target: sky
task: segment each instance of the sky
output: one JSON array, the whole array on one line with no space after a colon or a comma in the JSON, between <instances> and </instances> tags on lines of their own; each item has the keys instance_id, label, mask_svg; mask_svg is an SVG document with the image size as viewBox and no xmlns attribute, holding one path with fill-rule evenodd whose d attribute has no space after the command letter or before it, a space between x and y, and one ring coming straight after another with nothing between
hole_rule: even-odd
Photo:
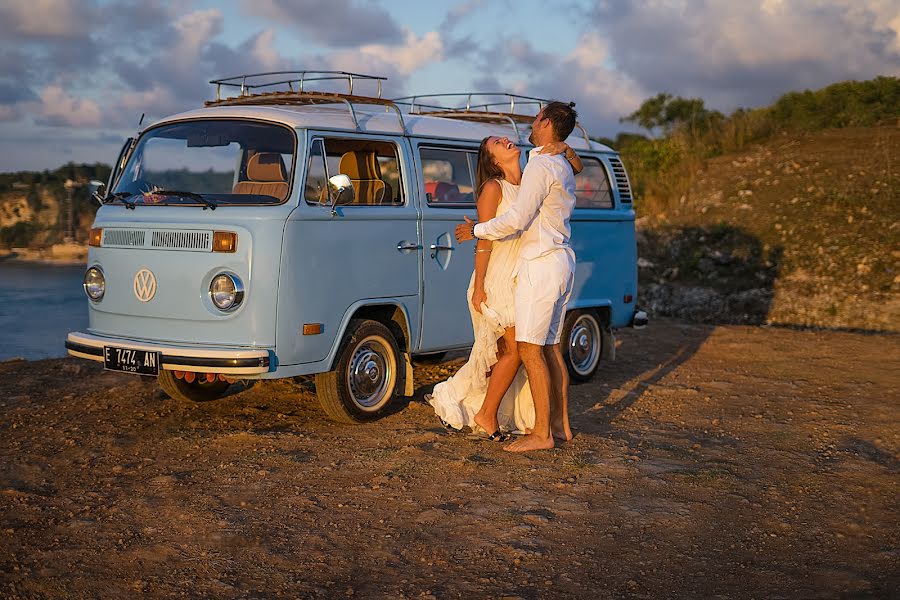
<instances>
[{"instance_id":1,"label":"sky","mask_svg":"<svg viewBox=\"0 0 900 600\"><path fill-rule=\"evenodd\" d=\"M618 120L658 92L703 98L709 106L727 112L736 108L766 105L787 91L818 88L837 81L900 75L900 0L452 0L441 2L418 0L183 0L1 0L0 5L0 172L54 168L68 162L113 162L124 139L135 132L142 112L148 121L200 106L215 93L208 80L249 72L301 69L343 70L387 76L384 96L471 91L501 91L576 101L582 123L593 136L613 136L625 127Z\"/></svg>"}]
</instances>

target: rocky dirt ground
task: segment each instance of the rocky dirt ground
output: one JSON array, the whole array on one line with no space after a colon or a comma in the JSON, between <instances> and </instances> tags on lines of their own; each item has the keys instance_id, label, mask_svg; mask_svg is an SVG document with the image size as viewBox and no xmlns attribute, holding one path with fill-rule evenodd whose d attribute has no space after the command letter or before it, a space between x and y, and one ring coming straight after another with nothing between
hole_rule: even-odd
<instances>
[{"instance_id":1,"label":"rocky dirt ground","mask_svg":"<svg viewBox=\"0 0 900 600\"><path fill-rule=\"evenodd\" d=\"M93 364L72 359L0 363L0 598L240 597L543 598L883 598L900 596L900 396L900 336L655 322L647 331L621 331L618 361L603 366L592 382L572 387L575 440L539 455L509 455L497 445L443 432L421 399L431 384L453 372L462 359L417 369L418 396L381 421L367 426L338 426L322 418L310 382L268 382L241 389L222 401L192 406L163 397L152 380L104 372Z\"/></svg>"}]
</instances>

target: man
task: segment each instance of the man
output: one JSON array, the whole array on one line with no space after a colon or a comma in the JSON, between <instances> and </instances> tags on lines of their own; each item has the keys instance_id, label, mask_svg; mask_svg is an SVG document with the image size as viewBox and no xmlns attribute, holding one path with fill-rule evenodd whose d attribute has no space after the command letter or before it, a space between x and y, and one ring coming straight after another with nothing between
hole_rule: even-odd
<instances>
[{"instance_id":1,"label":"man","mask_svg":"<svg viewBox=\"0 0 900 600\"><path fill-rule=\"evenodd\" d=\"M517 198L509 210L489 221L477 224L466 217L466 223L456 226L457 242L475 239L498 240L522 231L515 300L515 329L519 352L527 372L535 407L535 423L532 432L503 449L518 452L554 448L554 439L569 440L572 436L568 420L568 374L559 345L562 326L574 280L575 256L569 245L571 231L569 222L575 203L575 182L573 170L563 155L539 154L546 143L565 140L574 129L577 115L573 103L552 102L545 106L535 118L529 140L535 145L523 174Z\"/></svg>"}]
</instances>

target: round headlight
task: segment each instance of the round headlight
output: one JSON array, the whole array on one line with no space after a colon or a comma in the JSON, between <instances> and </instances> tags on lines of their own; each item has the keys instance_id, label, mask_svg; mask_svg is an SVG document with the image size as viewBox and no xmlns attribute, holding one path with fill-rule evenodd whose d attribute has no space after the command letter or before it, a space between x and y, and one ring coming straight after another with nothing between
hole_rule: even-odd
<instances>
[{"instance_id":1,"label":"round headlight","mask_svg":"<svg viewBox=\"0 0 900 600\"><path fill-rule=\"evenodd\" d=\"M239 306L243 298L244 293L243 286L239 278L230 274L224 273L216 276L211 282L209 291L211 300L216 307L223 311L229 311Z\"/></svg>"},{"instance_id":2,"label":"round headlight","mask_svg":"<svg viewBox=\"0 0 900 600\"><path fill-rule=\"evenodd\" d=\"M86 294L91 300L96 302L102 299L105 292L105 279L101 269L99 267L93 266L88 269L85 274L83 280L83 287Z\"/></svg>"}]
</instances>

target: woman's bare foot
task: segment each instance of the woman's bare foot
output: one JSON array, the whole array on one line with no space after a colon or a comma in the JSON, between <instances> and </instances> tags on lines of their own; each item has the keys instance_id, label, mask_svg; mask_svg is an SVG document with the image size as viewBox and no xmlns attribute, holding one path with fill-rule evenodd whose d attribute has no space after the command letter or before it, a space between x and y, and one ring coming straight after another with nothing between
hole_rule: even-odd
<instances>
[{"instance_id":1,"label":"woman's bare foot","mask_svg":"<svg viewBox=\"0 0 900 600\"><path fill-rule=\"evenodd\" d=\"M539 450L550 449L554 448L554 442L553 435L543 439L534 434L530 434L522 437L511 444L503 448L504 451L513 452L525 452Z\"/></svg>"},{"instance_id":2,"label":"woman's bare foot","mask_svg":"<svg viewBox=\"0 0 900 600\"><path fill-rule=\"evenodd\" d=\"M551 422L552 437L560 441L570 441L573 439L573 435L569 426L568 419L566 417L561 421L555 421Z\"/></svg>"},{"instance_id":3,"label":"woman's bare foot","mask_svg":"<svg viewBox=\"0 0 900 600\"><path fill-rule=\"evenodd\" d=\"M495 432L500 428L495 414L493 417L483 415L479 412L474 415L473 419L477 425L478 425L489 434Z\"/></svg>"}]
</instances>

